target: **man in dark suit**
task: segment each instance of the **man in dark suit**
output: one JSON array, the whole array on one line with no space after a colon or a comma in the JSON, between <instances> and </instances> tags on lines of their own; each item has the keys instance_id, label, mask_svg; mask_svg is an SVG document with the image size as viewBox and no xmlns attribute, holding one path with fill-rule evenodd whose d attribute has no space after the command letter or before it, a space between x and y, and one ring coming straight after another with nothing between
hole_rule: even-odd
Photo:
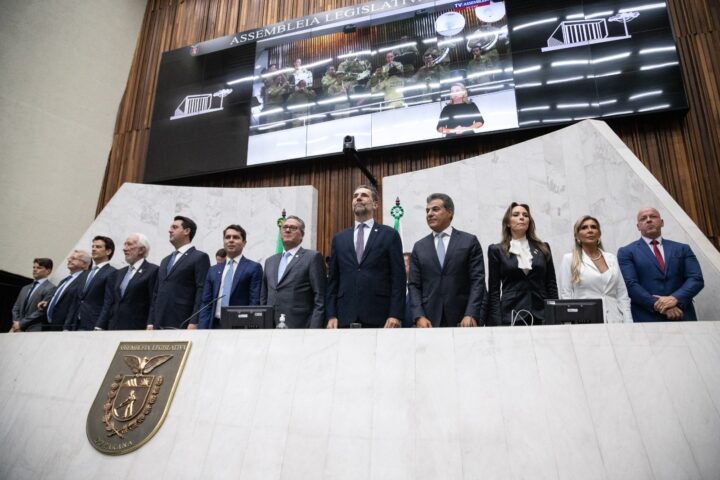
<instances>
[{"instance_id":1,"label":"man in dark suit","mask_svg":"<svg viewBox=\"0 0 720 480\"><path fill-rule=\"evenodd\" d=\"M63 330L84 330L89 331L98 330L97 321L105 305L110 299L105 296L107 283L113 276L117 269L108 263L116 250L113 240L104 236L97 236L92 239L91 254L93 261L91 269L82 273L77 279L78 289L73 310L63 326Z\"/></svg>"},{"instance_id":2,"label":"man in dark suit","mask_svg":"<svg viewBox=\"0 0 720 480\"><path fill-rule=\"evenodd\" d=\"M202 310L200 314L199 328L204 329L218 328L222 307L233 306L259 305L262 277L262 268L260 264L246 258L242 254L247 238L246 231L239 225L229 225L223 232L224 249L227 255L225 263L215 265L208 270L202 294Z\"/></svg>"},{"instance_id":3,"label":"man in dark suit","mask_svg":"<svg viewBox=\"0 0 720 480\"><path fill-rule=\"evenodd\" d=\"M305 249L300 246L304 236L305 222L296 216L291 215L287 217L281 228L281 238L284 251L268 258L265 263L261 294L261 304L274 306L276 323L280 315L284 313L286 325L290 328L323 328L325 324L325 295L326 277L323 258L319 252Z\"/></svg>"},{"instance_id":4,"label":"man in dark suit","mask_svg":"<svg viewBox=\"0 0 720 480\"><path fill-rule=\"evenodd\" d=\"M699 262L688 245L663 239L661 233L664 222L656 208L642 208L637 215L637 227L641 234L641 239L619 249L617 259L631 299L631 310L634 322L643 322L681 320L697 320L692 300L705 286Z\"/></svg>"},{"instance_id":5,"label":"man in dark suit","mask_svg":"<svg viewBox=\"0 0 720 480\"><path fill-rule=\"evenodd\" d=\"M99 317L97 327L103 330L146 330L148 316L157 277L158 266L146 261L150 249L149 240L144 234L135 233L128 236L123 245L123 252L128 266L120 270L107 282L106 295L109 299Z\"/></svg>"},{"instance_id":6,"label":"man in dark suit","mask_svg":"<svg viewBox=\"0 0 720 480\"><path fill-rule=\"evenodd\" d=\"M405 298L405 275L400 235L393 228L375 223L374 214L378 207L379 196L374 186L360 185L353 193L352 206L356 225L336 234L332 241L326 311L328 319L327 328L357 326L377 328L398 328L404 316Z\"/></svg>"},{"instance_id":7,"label":"man in dark suit","mask_svg":"<svg viewBox=\"0 0 720 480\"><path fill-rule=\"evenodd\" d=\"M90 254L83 250L74 250L67 259L67 267L70 273L58 285L53 294L52 298L48 301L39 303L39 308L47 311L47 323L43 325L43 331L57 331L62 330L69 316L77 298L79 282L76 281L83 272L88 269L92 262Z\"/></svg>"},{"instance_id":8,"label":"man in dark suit","mask_svg":"<svg viewBox=\"0 0 720 480\"><path fill-rule=\"evenodd\" d=\"M159 328L178 329L182 328L197 329L197 314L201 307L203 287L206 275L210 265L209 256L204 252L198 250L190 244L197 231L197 225L191 218L176 215L169 229L169 240L176 250L162 260L158 272L156 285L148 319L147 329Z\"/></svg>"},{"instance_id":9,"label":"man in dark suit","mask_svg":"<svg viewBox=\"0 0 720 480\"><path fill-rule=\"evenodd\" d=\"M34 281L30 284L26 285L22 288L12 309L12 323L11 332L25 332L42 331L42 326L46 317L45 311L39 308L39 304L50 300L55 289L55 285L50 282L47 278L52 271L53 263L51 259L47 258L35 258L33 261L32 274Z\"/></svg>"},{"instance_id":10,"label":"man in dark suit","mask_svg":"<svg viewBox=\"0 0 720 480\"><path fill-rule=\"evenodd\" d=\"M453 228L451 224L454 214L454 203L448 195L441 193L434 193L427 197L426 214L426 222L433 232L415 243L411 256L409 292L412 315L418 328L439 327L472 327L482 323L482 305L486 290L482 249L476 236Z\"/></svg>"}]
</instances>

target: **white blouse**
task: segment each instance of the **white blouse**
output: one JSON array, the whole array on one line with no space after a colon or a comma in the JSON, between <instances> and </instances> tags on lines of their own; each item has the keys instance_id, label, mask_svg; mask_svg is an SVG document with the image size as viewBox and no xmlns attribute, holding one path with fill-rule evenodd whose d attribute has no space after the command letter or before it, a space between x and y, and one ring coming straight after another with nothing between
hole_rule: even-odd
<instances>
[{"instance_id":1,"label":"white blouse","mask_svg":"<svg viewBox=\"0 0 720 480\"><path fill-rule=\"evenodd\" d=\"M615 255L607 252L602 252L608 267L607 272L601 273L588 255L583 252L580 268L580 283L572 284L571 277L572 253L564 254L560 274L560 286L559 295L561 299L581 299L602 298L605 323L632 323L632 319L629 295Z\"/></svg>"},{"instance_id":2,"label":"white blouse","mask_svg":"<svg viewBox=\"0 0 720 480\"><path fill-rule=\"evenodd\" d=\"M524 237L524 238L517 240L511 239L509 247L509 252L517 256L518 268L522 269L527 274L532 268L532 255L530 251L528 239Z\"/></svg>"}]
</instances>

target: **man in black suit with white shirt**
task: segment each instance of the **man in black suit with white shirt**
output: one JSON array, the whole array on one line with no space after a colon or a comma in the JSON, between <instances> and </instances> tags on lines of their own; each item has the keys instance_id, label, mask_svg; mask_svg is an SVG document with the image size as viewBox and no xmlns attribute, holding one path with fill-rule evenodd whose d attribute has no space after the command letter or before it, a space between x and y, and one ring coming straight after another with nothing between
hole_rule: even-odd
<instances>
[{"instance_id":1,"label":"man in black suit with white shirt","mask_svg":"<svg viewBox=\"0 0 720 480\"><path fill-rule=\"evenodd\" d=\"M116 273L116 268L109 264L115 250L115 245L111 238L103 236L97 236L92 239L91 252L93 263L90 269L84 272L77 278L78 286L78 292L73 310L64 325L63 330L82 330L91 331L97 329L97 321L107 300L105 295L107 282Z\"/></svg>"},{"instance_id":2,"label":"man in black suit with white shirt","mask_svg":"<svg viewBox=\"0 0 720 480\"><path fill-rule=\"evenodd\" d=\"M191 218L176 215L169 229L169 239L176 251L163 259L159 268L153 301L148 318L147 329L159 328L178 329L187 327L189 329L196 329L198 321L197 312L201 309L203 288L207 272L210 267L209 256L204 252L197 250L191 243L197 231L197 225Z\"/></svg>"},{"instance_id":3,"label":"man in black suit with white shirt","mask_svg":"<svg viewBox=\"0 0 720 480\"><path fill-rule=\"evenodd\" d=\"M352 206L356 225L336 234L332 240L326 308L327 328L358 326L374 328L399 328L404 317L406 280L400 235L391 227L376 223L373 215L378 208L379 198L377 190L370 185L360 185L353 193Z\"/></svg>"},{"instance_id":4,"label":"man in black suit with white shirt","mask_svg":"<svg viewBox=\"0 0 720 480\"><path fill-rule=\"evenodd\" d=\"M118 271L108 283L106 294L109 299L98 320L97 327L103 330L146 330L148 316L157 277L158 266L151 263L146 260L150 250L149 239L143 233L133 233L127 237L123 245L123 253L128 266Z\"/></svg>"}]
</instances>

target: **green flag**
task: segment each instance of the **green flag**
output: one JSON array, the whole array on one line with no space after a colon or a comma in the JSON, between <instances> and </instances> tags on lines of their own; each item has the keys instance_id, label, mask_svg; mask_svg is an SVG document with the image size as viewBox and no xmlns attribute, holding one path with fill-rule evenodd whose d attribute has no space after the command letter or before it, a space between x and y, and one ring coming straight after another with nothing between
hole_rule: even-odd
<instances>
[{"instance_id":1,"label":"green flag","mask_svg":"<svg viewBox=\"0 0 720 480\"><path fill-rule=\"evenodd\" d=\"M400 236L402 244L404 250L404 243L403 234L400 221L404 214L404 210L400 203L399 197L396 197L395 205L391 208L390 213L394 220L394 228Z\"/></svg>"},{"instance_id":2,"label":"green flag","mask_svg":"<svg viewBox=\"0 0 720 480\"><path fill-rule=\"evenodd\" d=\"M285 250L284 249L282 242L281 232L281 228L286 218L286 212L283 208L282 215L277 221L278 231L276 249L276 253L281 253Z\"/></svg>"}]
</instances>

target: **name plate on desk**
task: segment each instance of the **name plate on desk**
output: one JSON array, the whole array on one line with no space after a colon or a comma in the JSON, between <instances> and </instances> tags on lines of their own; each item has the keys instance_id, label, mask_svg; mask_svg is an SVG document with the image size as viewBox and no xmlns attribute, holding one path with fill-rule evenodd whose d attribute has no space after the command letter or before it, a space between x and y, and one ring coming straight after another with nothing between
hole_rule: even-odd
<instances>
[{"instance_id":1,"label":"name plate on desk","mask_svg":"<svg viewBox=\"0 0 720 480\"><path fill-rule=\"evenodd\" d=\"M111 455L121 455L138 449L150 439L159 429L166 416L176 389L191 345L190 340L180 342L124 342L120 343L87 417L86 432L90 443L100 452Z\"/></svg>"}]
</instances>

